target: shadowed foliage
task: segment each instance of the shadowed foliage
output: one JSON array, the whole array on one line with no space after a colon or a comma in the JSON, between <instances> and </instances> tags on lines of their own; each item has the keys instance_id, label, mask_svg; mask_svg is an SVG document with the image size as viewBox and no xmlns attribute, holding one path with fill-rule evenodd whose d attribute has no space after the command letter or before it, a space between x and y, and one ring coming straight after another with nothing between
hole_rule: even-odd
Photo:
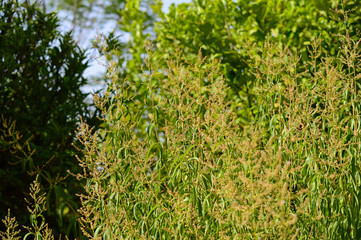
<instances>
[{"instance_id":1,"label":"shadowed foliage","mask_svg":"<svg viewBox=\"0 0 361 240\"><path fill-rule=\"evenodd\" d=\"M82 75L87 66L85 52L79 48L72 39L71 33L60 34L57 28L59 24L55 13L45 14L35 5L20 4L16 1L1 0L0 5L0 129L1 136L0 143L0 198L2 202L0 209L1 217L6 216L9 207L17 217L20 225L26 224L28 217L26 206L24 199L30 184L33 180L36 173L40 174L39 180L48 192L46 201L50 226L63 233L76 232L77 202L75 195L79 190L79 183L67 175L67 170L77 171L74 149L71 145L74 140L76 124L81 118L93 126L96 122L84 101L86 96L79 88L87 83Z\"/></svg>"}]
</instances>

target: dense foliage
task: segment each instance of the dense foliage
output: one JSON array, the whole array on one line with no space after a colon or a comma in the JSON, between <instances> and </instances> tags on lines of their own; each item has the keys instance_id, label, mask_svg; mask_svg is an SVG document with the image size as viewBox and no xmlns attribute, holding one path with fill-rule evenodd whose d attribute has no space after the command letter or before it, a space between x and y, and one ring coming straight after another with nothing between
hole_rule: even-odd
<instances>
[{"instance_id":1,"label":"dense foliage","mask_svg":"<svg viewBox=\"0 0 361 240\"><path fill-rule=\"evenodd\" d=\"M354 40L357 39L358 30L361 26L360 17L360 1L347 1L342 4L338 1L293 1L275 1L259 0L255 1L241 0L217 0L211 1L201 0L171 6L167 14L163 13L160 6L156 1L152 6L152 11L159 16L154 23L154 34L149 34L141 14L140 10L132 5L128 7L128 16L135 16L129 21L120 21L121 29L131 34L131 40L125 45L112 44L115 40L114 35L108 35L109 49L117 48L117 53L122 53L118 58L118 62L122 79L126 76L140 80L141 69L146 53L143 46L149 38L154 41L157 59L172 57L178 48L182 49L186 59L193 62L196 58L200 49L202 49L202 54L212 59L216 58L221 60L219 73L224 75L226 83L230 87L228 97L233 102L231 107L237 111L237 120L242 126L246 126L252 118L255 96L253 92L254 76L251 72L248 49L244 46L248 41L262 47L267 38L289 48L296 54L301 56L301 61L304 65L310 60L308 50L313 39L322 35L322 57L326 54L335 56L340 45L338 34L344 35L347 28Z\"/></svg>"},{"instance_id":2,"label":"dense foliage","mask_svg":"<svg viewBox=\"0 0 361 240\"><path fill-rule=\"evenodd\" d=\"M108 76L110 83L104 98L96 97L97 106L102 110L109 128L93 133L85 123L79 127L78 139L85 145L84 158L78 158L84 170L79 179L87 179L86 194L82 196L81 223L88 238L109 239L133 238L138 239L178 238L187 239L304 239L358 239L361 233L360 210L359 206L361 181L360 174L360 88L359 73L361 64L359 41L354 41L347 35L341 38L344 44L333 56L322 56L322 40L318 38L311 42L310 60L306 65L289 49L268 42L260 49L250 47L250 61L253 70L256 106L253 120L243 129L237 122L237 117L231 110L231 102L227 100L228 89L224 78L219 75L220 64L216 61L206 61L199 52L196 62L187 62L187 56L180 53L167 60L155 61L156 54L149 50L141 78L145 93L137 91L138 82L131 78L120 80L115 62L109 62ZM145 132L140 134L145 111L148 117ZM139 102L138 94L148 96ZM166 63L167 68L158 68Z\"/></svg>"},{"instance_id":3,"label":"dense foliage","mask_svg":"<svg viewBox=\"0 0 361 240\"><path fill-rule=\"evenodd\" d=\"M122 43L114 33L107 36L99 36L95 46L105 58L107 68L105 93L94 95L94 102L101 113L102 129L93 129L84 120L78 125L76 147L82 153L77 156L82 172L71 171L83 185L78 221L85 239L357 239L361 238L360 202L361 194L360 82L361 54L359 35L360 17L359 1L292 1L200 0L171 7L166 15L156 0L151 10L158 18L152 17L141 7L142 1L124 1L120 22L121 31L130 33L132 39ZM51 233L42 216L44 211L44 196L37 179L31 186L29 203L33 221L29 232L51 240ZM4 221L8 231L0 233L4 236L17 236L16 221L8 215ZM150 27L154 27L154 32L149 34Z\"/></svg>"},{"instance_id":4,"label":"dense foliage","mask_svg":"<svg viewBox=\"0 0 361 240\"><path fill-rule=\"evenodd\" d=\"M41 174L39 180L45 188L47 195L47 216L51 226L64 233L75 232L78 201L75 194L81 190L80 185L75 179L68 176L67 170L77 171L78 167L74 155L76 150L71 145L75 138L76 125L80 118L92 125L90 112L84 101L86 96L79 88L87 83L82 75L87 66L85 53L74 42L70 33L61 35L57 29L58 23L55 13L45 14L35 5L20 4L16 1L1 0L0 5L0 131L1 135L0 144L0 197L1 201L0 216L6 216L9 207L18 218L20 225L28 222L28 211L24 199L35 174Z\"/></svg>"}]
</instances>

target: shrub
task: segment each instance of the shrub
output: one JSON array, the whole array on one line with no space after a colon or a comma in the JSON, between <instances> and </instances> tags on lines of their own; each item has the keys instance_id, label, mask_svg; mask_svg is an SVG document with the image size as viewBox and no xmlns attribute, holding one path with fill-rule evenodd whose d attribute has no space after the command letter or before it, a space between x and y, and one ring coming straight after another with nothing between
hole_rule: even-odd
<instances>
[{"instance_id":1,"label":"shrub","mask_svg":"<svg viewBox=\"0 0 361 240\"><path fill-rule=\"evenodd\" d=\"M37 5L20 4L16 1L8 0L0 0L0 7L0 137L0 177L2 181L0 188L0 198L2 202L0 209L1 218L7 214L8 208L12 208L12 213L16 215L20 225L26 224L28 219L25 199L28 187L36 174L40 174L39 180L48 192L47 203L47 212L49 224L63 234L76 234L77 201L75 194L81 190L80 184L75 179L68 178L67 169L74 171L78 168L74 154L75 150L71 145L75 137L74 131L80 118L92 125L92 116L84 100L86 96L80 89L86 82L82 75L87 66L85 52L79 49L73 40L70 33L61 34L57 29L58 23L55 13L46 14L40 11Z\"/></svg>"},{"instance_id":2,"label":"shrub","mask_svg":"<svg viewBox=\"0 0 361 240\"><path fill-rule=\"evenodd\" d=\"M167 68L160 68L164 63L153 59L152 46L148 46L146 65L140 80L120 79L116 63L108 62L108 75L110 83L104 97L95 96L96 105L102 110L107 128L94 132L84 123L80 125L77 136L84 146L84 158L78 158L84 173L77 175L78 179L86 179L85 194L81 196L82 205L80 222L84 233L87 237L97 239L118 239L123 238L146 239L278 239L356 239L360 237L360 143L359 90L360 54L359 41L355 42L346 32L346 36L338 36L343 44L335 56L321 55L322 49L321 38L316 39L309 50L311 60L306 64L300 63L300 58L288 49L267 41L261 49L247 45L256 82L253 90L256 96L254 120L243 130L236 122L236 114L230 110L231 102L226 102L228 89L219 73L219 61L208 61L199 54L196 62L187 62L180 51L169 60L161 59L166 62ZM146 129L140 127L147 113ZM137 92L139 85L147 92ZM137 93L145 96L139 100Z\"/></svg>"},{"instance_id":3,"label":"shrub","mask_svg":"<svg viewBox=\"0 0 361 240\"><path fill-rule=\"evenodd\" d=\"M106 42L99 41L99 46L108 61L108 87L103 96L95 95L93 100L102 112L103 128L96 131L84 122L80 124L76 135L81 145L76 147L83 153L77 157L83 172L74 175L81 181L86 182L81 198L80 219L81 230L86 237L92 239L285 239L357 239L361 238L360 209L360 105L360 42L346 30L346 34L338 37L341 47L330 54L323 48L322 37L312 40L309 50L309 61L305 62L291 49L267 40L262 47L245 42L243 46L248 55L254 81L251 91L255 100L250 107L254 116L248 125L240 125L229 98L229 88L221 74L220 62L213 58L208 60L203 57L200 50L197 57L190 59L179 50L167 58L159 58L151 44L147 45L142 74L127 78L120 78L122 69L117 64L118 60ZM5 222L9 230L1 234L16 235L15 224L9 216Z\"/></svg>"}]
</instances>

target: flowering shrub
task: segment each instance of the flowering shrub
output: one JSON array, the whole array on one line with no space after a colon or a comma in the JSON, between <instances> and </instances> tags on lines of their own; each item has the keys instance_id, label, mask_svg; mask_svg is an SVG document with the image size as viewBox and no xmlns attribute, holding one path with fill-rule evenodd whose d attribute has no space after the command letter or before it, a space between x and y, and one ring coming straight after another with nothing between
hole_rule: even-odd
<instances>
[{"instance_id":1,"label":"flowering shrub","mask_svg":"<svg viewBox=\"0 0 361 240\"><path fill-rule=\"evenodd\" d=\"M190 60L179 50L172 56L160 59L155 55L151 44L146 45L146 57L141 76L134 78L122 78L117 64L116 51L112 52L104 38L98 43L107 59L108 88L103 95L94 95L94 101L102 113L102 130L94 130L85 123L80 124L76 135L82 146L77 146L82 153L78 158L82 173L74 173L78 180L85 182L84 193L80 195L81 203L79 223L85 238L92 239L359 239L361 235L360 212L361 187L360 167L361 129L360 108L360 41L355 41L346 30L345 36L338 36L342 46L330 56L322 48L322 38L316 38L309 49L310 62L302 62L297 54L286 48L268 41L261 47L247 43L243 45L250 59L249 65L255 80L250 92L256 98L250 109L253 115L252 121L246 127L237 122L237 116L227 95L229 90L221 73L219 60L204 58L200 51L196 60ZM51 234L42 215L41 204L35 205L35 211L30 208L32 228L27 228L29 235L51 238ZM0 233L6 237L17 236L16 221L8 215L4 222L8 231ZM31 198L44 200L43 194L35 197L39 192L33 184Z\"/></svg>"},{"instance_id":2,"label":"flowering shrub","mask_svg":"<svg viewBox=\"0 0 361 240\"><path fill-rule=\"evenodd\" d=\"M170 60L163 59L168 66L165 70L157 67L158 62L152 59L152 47L148 46L146 65L141 79L137 82L118 78L116 64L108 63L109 86L103 97L94 96L98 107L103 110L104 120L107 126L101 131L94 132L85 124L81 124L78 131L78 139L85 145L84 158L79 158L83 171L77 178L87 180L86 194L82 195L81 222L84 234L93 239L120 239L124 238L145 239L170 239L271 239L280 238L345 239L358 238L360 233L359 209L360 191L360 157L359 76L359 44L346 35L342 37L343 45L336 57L321 56L320 39L314 41L310 50L311 61L305 65L286 48L267 42L262 50L248 46L256 80L253 92L257 97L254 120L243 130L236 123L236 116L230 109L230 102L225 102L227 89L217 61L208 61L199 54L196 63L187 62L180 51ZM141 101L136 97L138 85L147 85L145 97ZM148 116L145 128L142 123L144 114ZM104 164L99 172L99 163Z\"/></svg>"}]
</instances>

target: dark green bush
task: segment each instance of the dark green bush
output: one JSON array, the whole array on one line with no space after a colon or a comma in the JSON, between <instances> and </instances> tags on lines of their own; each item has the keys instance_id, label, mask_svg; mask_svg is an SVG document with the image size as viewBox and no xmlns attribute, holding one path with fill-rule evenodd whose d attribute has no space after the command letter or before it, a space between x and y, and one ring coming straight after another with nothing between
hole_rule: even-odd
<instances>
[{"instance_id":1,"label":"dark green bush","mask_svg":"<svg viewBox=\"0 0 361 240\"><path fill-rule=\"evenodd\" d=\"M10 208L12 213L16 215L20 226L28 222L27 208L24 199L35 174L41 174L39 179L47 193L47 218L51 227L57 229L57 233L77 234L76 212L78 201L75 195L81 190L80 185L75 179L68 176L67 170L77 171L78 167L74 156L75 150L72 146L75 136L76 125L81 118L92 125L91 121L92 117L88 108L84 101L86 95L79 89L87 83L82 75L87 66L85 52L78 47L73 40L70 32L62 35L57 28L59 24L55 13L45 14L35 5L20 4L16 1L8 0L1 0L0 5L0 130L1 137L0 142L0 198L2 202L0 209L1 218L5 216Z\"/></svg>"}]
</instances>

